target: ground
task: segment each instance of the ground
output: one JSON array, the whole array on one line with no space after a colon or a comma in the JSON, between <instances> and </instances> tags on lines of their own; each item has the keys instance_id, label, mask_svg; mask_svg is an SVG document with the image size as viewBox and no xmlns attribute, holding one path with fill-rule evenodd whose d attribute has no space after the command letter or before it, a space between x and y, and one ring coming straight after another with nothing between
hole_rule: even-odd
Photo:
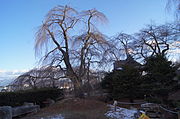
<instances>
[{"instance_id":1,"label":"ground","mask_svg":"<svg viewBox=\"0 0 180 119\"><path fill-rule=\"evenodd\" d=\"M112 105L108 105L109 109L110 110L106 113L104 114L111 119L134 119L135 113L136 115L137 111L136 109L129 109L118 107L116 107L116 112L114 106Z\"/></svg>"},{"instance_id":2,"label":"ground","mask_svg":"<svg viewBox=\"0 0 180 119\"><path fill-rule=\"evenodd\" d=\"M70 99L65 99L58 102L57 102L51 106L41 109L38 113L34 114L27 115L26 117L22 117L19 119L47 119L47 117L54 117L51 119L62 119L64 118L60 118L61 116L65 118L66 119L108 119L105 115L105 114L108 110L107 104L100 101L95 100L74 98L68 98ZM57 118L55 117L56 115L57 117Z\"/></svg>"}]
</instances>

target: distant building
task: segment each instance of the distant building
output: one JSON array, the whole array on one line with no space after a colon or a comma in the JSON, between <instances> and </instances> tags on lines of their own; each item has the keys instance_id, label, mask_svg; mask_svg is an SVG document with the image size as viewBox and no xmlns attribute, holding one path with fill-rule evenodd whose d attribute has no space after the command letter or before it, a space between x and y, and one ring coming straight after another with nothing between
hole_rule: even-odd
<instances>
[{"instance_id":1,"label":"distant building","mask_svg":"<svg viewBox=\"0 0 180 119\"><path fill-rule=\"evenodd\" d=\"M114 62L114 70L121 70L124 65L127 65L132 66L138 68L142 68L142 65L136 61L134 59L132 56L128 55L126 59L124 60L119 60Z\"/></svg>"}]
</instances>

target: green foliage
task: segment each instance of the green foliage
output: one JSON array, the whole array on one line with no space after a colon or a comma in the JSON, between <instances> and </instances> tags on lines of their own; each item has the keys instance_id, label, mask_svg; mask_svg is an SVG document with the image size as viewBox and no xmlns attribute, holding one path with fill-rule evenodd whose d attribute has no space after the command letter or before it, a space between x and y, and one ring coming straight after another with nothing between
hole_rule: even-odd
<instances>
[{"instance_id":1,"label":"green foliage","mask_svg":"<svg viewBox=\"0 0 180 119\"><path fill-rule=\"evenodd\" d=\"M150 97L145 100L148 102L159 104L161 103L161 100L159 98L155 97Z\"/></svg>"},{"instance_id":2,"label":"green foliage","mask_svg":"<svg viewBox=\"0 0 180 119\"><path fill-rule=\"evenodd\" d=\"M110 94L110 96L114 99L124 98L128 98L132 101L135 98L142 97L142 94L139 93L139 86L141 81L140 78L141 74L136 68L126 65L124 65L122 70L114 71L110 73L108 73L105 77L105 78L102 83L102 87L107 90Z\"/></svg>"},{"instance_id":3,"label":"green foliage","mask_svg":"<svg viewBox=\"0 0 180 119\"><path fill-rule=\"evenodd\" d=\"M152 89L152 93L157 96L162 97L166 97L171 90L177 83L177 82L172 79L176 76L175 70L176 72L176 68L173 66L172 62L168 61L166 57L161 55L155 55L157 56L148 57L150 58L146 59L145 70L147 73L147 74L144 78L145 80L143 81L147 81L152 84L150 84Z\"/></svg>"},{"instance_id":4,"label":"green foliage","mask_svg":"<svg viewBox=\"0 0 180 119\"><path fill-rule=\"evenodd\" d=\"M153 56L148 58L146 61L145 68L146 68L147 76L148 74L150 78L151 78L157 82L158 82L165 85L171 82L172 81L173 81L172 79L175 75L175 69L172 64L172 62L168 61L166 57L159 55L155 56Z\"/></svg>"},{"instance_id":5,"label":"green foliage","mask_svg":"<svg viewBox=\"0 0 180 119\"><path fill-rule=\"evenodd\" d=\"M122 67L122 70L114 71L107 74L106 75L102 83L102 87L107 90L110 95L111 99L128 98L132 101L135 98L144 98L144 95L147 100L155 102L161 102L166 103L168 98L167 98L169 93L174 90L179 89L177 81L173 80L176 75L177 66L176 68L172 63L172 62L168 61L166 57L161 55L156 55L158 56L153 56L146 59L146 63L145 63L143 71L146 71L146 75L141 75L142 71L140 71L136 68L135 67L126 65Z\"/></svg>"},{"instance_id":6,"label":"green foliage","mask_svg":"<svg viewBox=\"0 0 180 119\"><path fill-rule=\"evenodd\" d=\"M168 100L168 96L170 92L175 91L177 90L179 86L176 79L175 81L174 78L175 76L176 78L176 71L178 67L174 65L173 65L171 61L168 61L166 57L162 55L155 55L157 56L152 56L146 59L145 68L144 68L147 74L146 75L142 77L143 81L142 85L147 85L148 89L151 89L149 90L148 90L144 88L145 92L147 92L148 98L147 96L147 101L158 103L163 103L169 105L169 102L172 102Z\"/></svg>"},{"instance_id":7,"label":"green foliage","mask_svg":"<svg viewBox=\"0 0 180 119\"><path fill-rule=\"evenodd\" d=\"M43 89L31 90L22 91L14 92L1 92L0 95L0 106L19 106L23 104L25 102L31 102L37 104L41 106L43 106L43 101L44 101L49 98L56 100L57 98L62 97L64 96L63 91L64 90L53 88L41 88Z\"/></svg>"},{"instance_id":8,"label":"green foliage","mask_svg":"<svg viewBox=\"0 0 180 119\"><path fill-rule=\"evenodd\" d=\"M176 101L174 101L173 104L173 106L179 109L180 109L180 100Z\"/></svg>"}]
</instances>

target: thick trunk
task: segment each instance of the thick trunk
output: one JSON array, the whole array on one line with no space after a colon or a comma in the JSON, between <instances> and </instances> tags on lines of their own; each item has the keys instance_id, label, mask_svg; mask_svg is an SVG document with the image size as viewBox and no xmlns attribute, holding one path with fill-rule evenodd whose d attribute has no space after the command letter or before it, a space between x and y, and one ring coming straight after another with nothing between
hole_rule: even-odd
<instances>
[{"instance_id":1,"label":"thick trunk","mask_svg":"<svg viewBox=\"0 0 180 119\"><path fill-rule=\"evenodd\" d=\"M84 97L84 95L82 87L82 81L80 77L75 73L72 67L70 62L68 53L67 52L63 52L64 54L64 61L67 68L67 75L73 83L74 87L74 91L75 97L79 97L82 98Z\"/></svg>"},{"instance_id":2,"label":"thick trunk","mask_svg":"<svg viewBox=\"0 0 180 119\"><path fill-rule=\"evenodd\" d=\"M84 91L82 85L82 81L78 80L77 79L75 83L74 81L74 93L75 97L84 98Z\"/></svg>"}]
</instances>

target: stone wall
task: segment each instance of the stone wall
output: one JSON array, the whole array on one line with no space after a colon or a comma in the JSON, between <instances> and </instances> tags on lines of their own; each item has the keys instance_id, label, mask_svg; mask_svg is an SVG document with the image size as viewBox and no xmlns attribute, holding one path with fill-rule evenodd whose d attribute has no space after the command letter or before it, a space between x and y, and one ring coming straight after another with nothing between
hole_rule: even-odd
<instances>
[{"instance_id":1,"label":"stone wall","mask_svg":"<svg viewBox=\"0 0 180 119\"><path fill-rule=\"evenodd\" d=\"M14 117L29 113L38 112L36 111L40 110L40 106L38 105L23 105L25 106L20 106L12 108L11 106L6 106L0 107L0 119L12 119L12 117Z\"/></svg>"}]
</instances>

